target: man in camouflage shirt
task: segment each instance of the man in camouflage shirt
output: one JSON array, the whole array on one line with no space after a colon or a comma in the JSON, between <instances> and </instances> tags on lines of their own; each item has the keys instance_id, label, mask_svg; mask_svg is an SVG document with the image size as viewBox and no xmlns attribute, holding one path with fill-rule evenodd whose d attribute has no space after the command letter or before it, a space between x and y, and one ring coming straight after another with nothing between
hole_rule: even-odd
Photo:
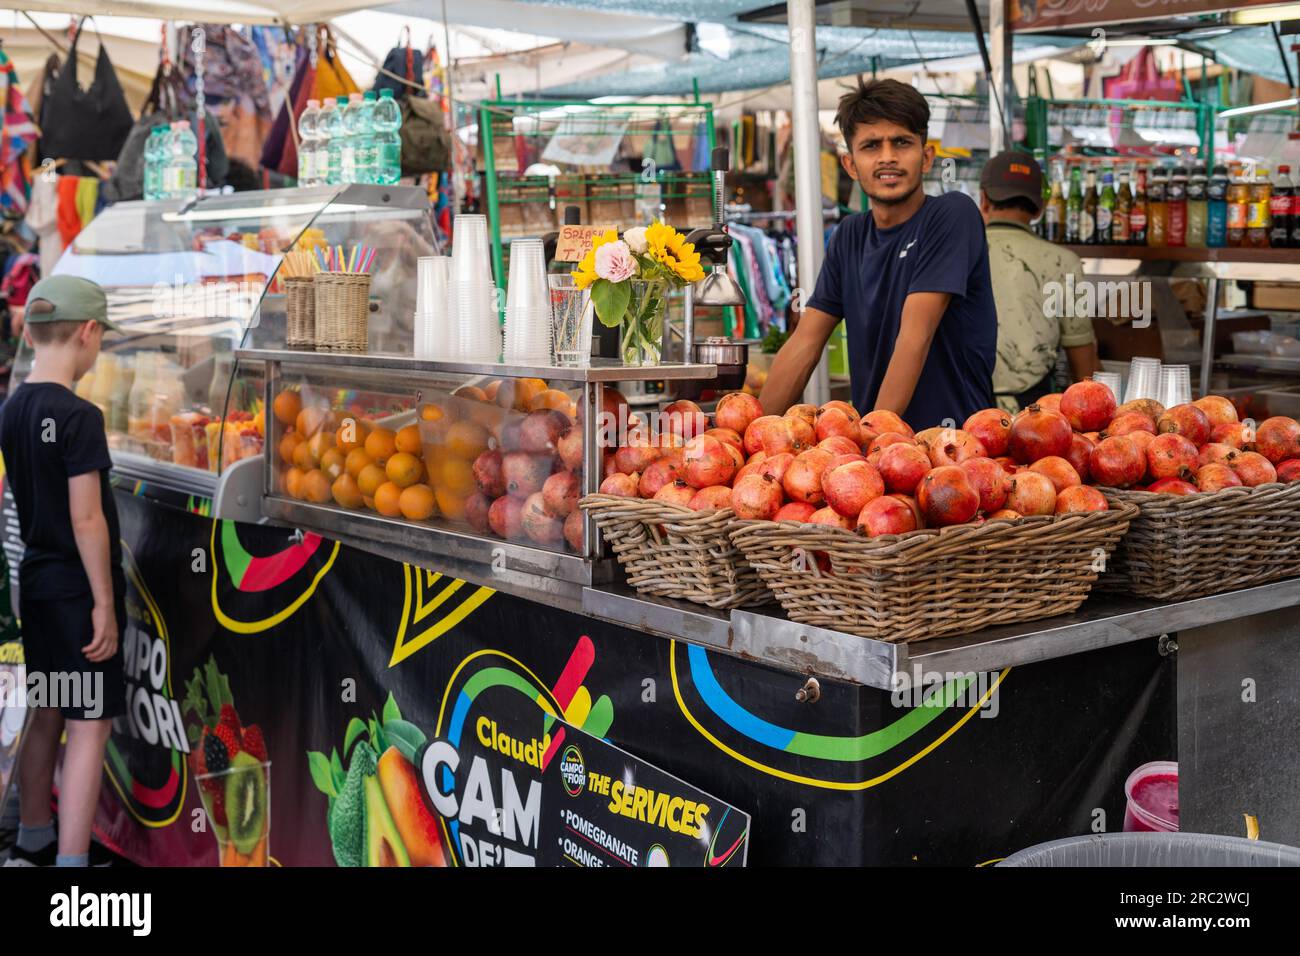
<instances>
[{"instance_id":1,"label":"man in camouflage shirt","mask_svg":"<svg viewBox=\"0 0 1300 956\"><path fill-rule=\"evenodd\" d=\"M1038 237L1029 226L1042 207L1042 174L1034 158L1022 152L1004 152L988 160L982 172L980 205L986 224L991 279L998 316L998 340L993 386L998 405L1011 413L1056 390L1053 380L1059 348L1065 351L1073 381L1084 379L1100 369L1091 318L1084 316L1049 317L1044 306L1049 282L1064 285L1068 272L1081 279L1084 275L1080 258L1068 249Z\"/></svg>"}]
</instances>

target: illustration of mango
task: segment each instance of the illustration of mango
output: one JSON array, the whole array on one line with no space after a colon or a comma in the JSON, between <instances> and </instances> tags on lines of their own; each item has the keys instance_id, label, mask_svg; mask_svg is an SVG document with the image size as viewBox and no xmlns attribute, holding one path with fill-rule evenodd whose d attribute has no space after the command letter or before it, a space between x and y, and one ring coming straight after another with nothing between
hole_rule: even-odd
<instances>
[{"instance_id":1,"label":"illustration of mango","mask_svg":"<svg viewBox=\"0 0 1300 956\"><path fill-rule=\"evenodd\" d=\"M423 801L415 769L396 746L390 746L379 759L377 774L383 796L413 866L445 866L446 862L440 840L436 820Z\"/></svg>"}]
</instances>

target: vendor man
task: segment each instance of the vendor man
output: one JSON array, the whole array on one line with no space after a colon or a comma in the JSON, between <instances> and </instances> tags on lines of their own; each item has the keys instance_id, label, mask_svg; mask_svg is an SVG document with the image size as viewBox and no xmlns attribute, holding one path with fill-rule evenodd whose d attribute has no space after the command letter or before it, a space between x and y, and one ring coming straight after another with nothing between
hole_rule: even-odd
<instances>
[{"instance_id":1,"label":"vendor man","mask_svg":"<svg viewBox=\"0 0 1300 956\"><path fill-rule=\"evenodd\" d=\"M845 319L854 406L862 413L876 409L894 410L917 431L950 420L960 423L975 411L991 406L997 325L983 221L976 204L961 192L929 197L922 191L922 176L933 166L934 148L926 144L930 111L924 97L911 86L889 79L863 83L840 99L836 120L849 152L840 159L845 170L864 190L871 201L871 213L848 216L833 234L816 288L795 329L773 362L760 400L766 412L780 414L799 398L839 320Z\"/></svg>"},{"instance_id":2,"label":"vendor man","mask_svg":"<svg viewBox=\"0 0 1300 956\"><path fill-rule=\"evenodd\" d=\"M1054 380L1059 348L1065 351L1073 381L1079 381L1099 370L1095 335L1090 317L1065 310L1059 316L1044 307L1048 289L1053 282L1064 289L1067 273L1083 280L1082 264L1076 253L1033 234L1030 224L1042 211L1042 171L1031 155L1009 150L991 158L982 169L980 208L986 221L990 268L998 317L997 357L992 381L998 406L1013 413L1058 389Z\"/></svg>"}]
</instances>

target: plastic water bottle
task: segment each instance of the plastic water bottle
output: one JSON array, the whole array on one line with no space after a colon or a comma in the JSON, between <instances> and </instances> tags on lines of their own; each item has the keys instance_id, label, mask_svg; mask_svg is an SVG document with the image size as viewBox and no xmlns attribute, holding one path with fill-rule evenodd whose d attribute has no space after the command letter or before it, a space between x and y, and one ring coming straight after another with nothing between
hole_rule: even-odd
<instances>
[{"instance_id":1,"label":"plastic water bottle","mask_svg":"<svg viewBox=\"0 0 1300 956\"><path fill-rule=\"evenodd\" d=\"M363 99L360 92L350 94L341 118L341 124L343 128L342 167L342 182L348 184L360 182L357 157L362 134L361 119Z\"/></svg>"},{"instance_id":2,"label":"plastic water bottle","mask_svg":"<svg viewBox=\"0 0 1300 956\"><path fill-rule=\"evenodd\" d=\"M165 137L165 145L163 167L163 185L164 199L188 199L193 197L197 190L197 141L187 121L182 120L172 125L170 134Z\"/></svg>"},{"instance_id":3,"label":"plastic water bottle","mask_svg":"<svg viewBox=\"0 0 1300 956\"><path fill-rule=\"evenodd\" d=\"M401 144L399 132L401 125L401 112L398 103L394 100L391 89L383 89L374 109L374 136L376 147L376 181L381 184L394 184L400 180L401 170Z\"/></svg>"},{"instance_id":4,"label":"plastic water bottle","mask_svg":"<svg viewBox=\"0 0 1300 956\"><path fill-rule=\"evenodd\" d=\"M336 104L334 99L327 99L321 104L320 113L317 120L315 157L315 182L318 186L337 182L335 169L331 166L330 151L330 144L336 133Z\"/></svg>"},{"instance_id":5,"label":"plastic water bottle","mask_svg":"<svg viewBox=\"0 0 1300 956\"><path fill-rule=\"evenodd\" d=\"M144 146L143 198L148 202L163 198L162 183L165 141L170 128L168 124L154 126Z\"/></svg>"},{"instance_id":6,"label":"plastic water bottle","mask_svg":"<svg viewBox=\"0 0 1300 956\"><path fill-rule=\"evenodd\" d=\"M313 186L318 184L317 175L318 162L317 158L318 136L318 127L320 115L319 100L310 98L298 121L299 136L298 157L298 186Z\"/></svg>"},{"instance_id":7,"label":"plastic water bottle","mask_svg":"<svg viewBox=\"0 0 1300 956\"><path fill-rule=\"evenodd\" d=\"M372 91L368 91L364 94L358 118L358 131L356 164L357 168L357 183L377 183L378 179L376 166L377 156L374 123L374 113L376 105L376 94Z\"/></svg>"},{"instance_id":8,"label":"plastic water bottle","mask_svg":"<svg viewBox=\"0 0 1300 956\"><path fill-rule=\"evenodd\" d=\"M330 177L328 181L332 184L344 184L348 181L345 177L346 172L343 162L347 134L343 124L343 114L348 101L347 96L341 95L336 98L335 105L329 120L330 135L328 145Z\"/></svg>"}]
</instances>

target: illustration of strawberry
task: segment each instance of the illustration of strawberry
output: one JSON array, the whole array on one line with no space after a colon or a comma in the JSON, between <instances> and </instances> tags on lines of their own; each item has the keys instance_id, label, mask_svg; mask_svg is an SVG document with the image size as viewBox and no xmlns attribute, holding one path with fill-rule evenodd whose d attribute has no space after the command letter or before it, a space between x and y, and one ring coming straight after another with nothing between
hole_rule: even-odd
<instances>
[{"instance_id":1,"label":"illustration of strawberry","mask_svg":"<svg viewBox=\"0 0 1300 956\"><path fill-rule=\"evenodd\" d=\"M212 733L225 747L228 758L233 758L242 748L238 732L225 723L220 723Z\"/></svg>"},{"instance_id":2,"label":"illustration of strawberry","mask_svg":"<svg viewBox=\"0 0 1300 956\"><path fill-rule=\"evenodd\" d=\"M240 722L236 711L232 704L225 703L220 706L219 726L228 726L238 734L240 729Z\"/></svg>"},{"instance_id":3,"label":"illustration of strawberry","mask_svg":"<svg viewBox=\"0 0 1300 956\"><path fill-rule=\"evenodd\" d=\"M265 762L267 758L267 753L262 731L258 725L251 725L243 729L242 740L243 749L258 760Z\"/></svg>"},{"instance_id":4,"label":"illustration of strawberry","mask_svg":"<svg viewBox=\"0 0 1300 956\"><path fill-rule=\"evenodd\" d=\"M222 788L213 792L212 799L212 814L214 822L218 825L224 827L228 826L228 820L225 805L225 790Z\"/></svg>"}]
</instances>

